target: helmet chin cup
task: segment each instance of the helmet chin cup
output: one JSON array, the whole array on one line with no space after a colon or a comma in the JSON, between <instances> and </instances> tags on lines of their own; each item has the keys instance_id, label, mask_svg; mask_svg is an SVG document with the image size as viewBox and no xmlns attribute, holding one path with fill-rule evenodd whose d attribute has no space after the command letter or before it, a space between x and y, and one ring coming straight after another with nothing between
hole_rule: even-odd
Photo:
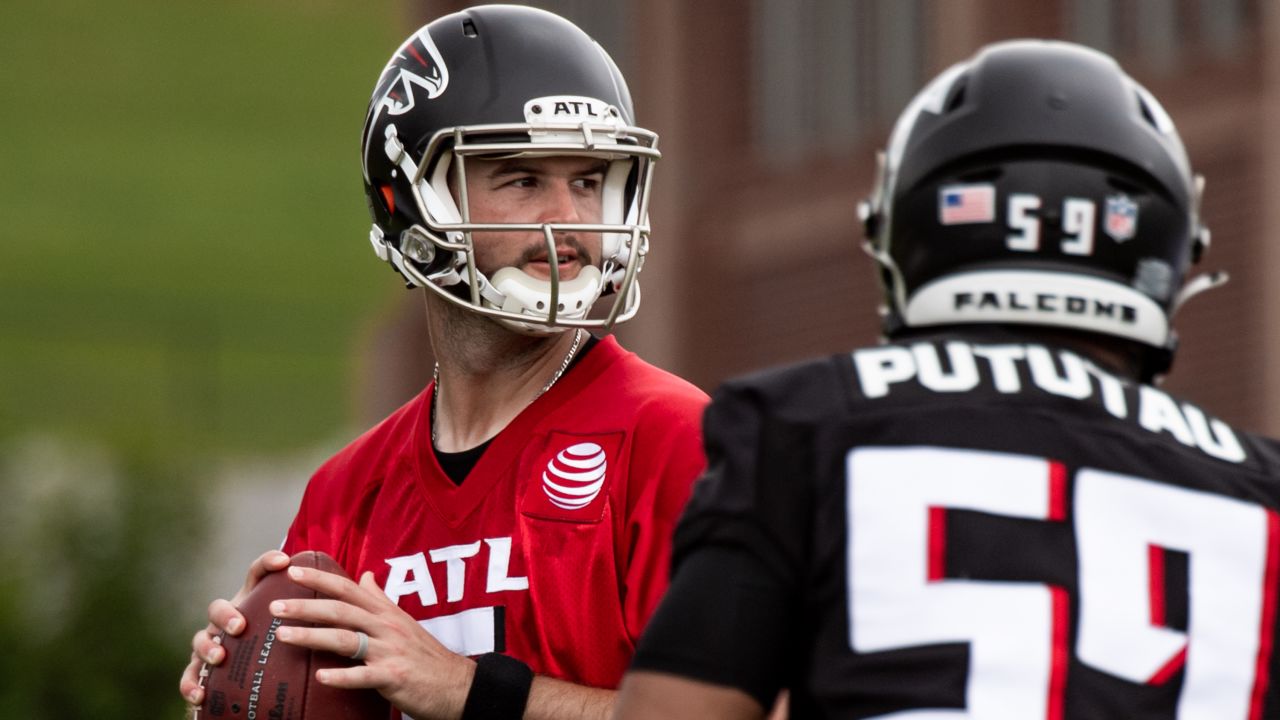
<instances>
[{"instance_id":1,"label":"helmet chin cup","mask_svg":"<svg viewBox=\"0 0 1280 720\"><path fill-rule=\"evenodd\" d=\"M504 318L497 319L508 327L527 334L547 334L564 331L566 327L551 325L558 319L576 320L584 318L602 291L603 277L595 266L586 266L573 280L561 280L555 288L550 281L534 278L516 267L505 267L494 273L491 284L503 296L501 305L485 302L492 307L507 312L530 316L534 323L525 323Z\"/></svg>"}]
</instances>

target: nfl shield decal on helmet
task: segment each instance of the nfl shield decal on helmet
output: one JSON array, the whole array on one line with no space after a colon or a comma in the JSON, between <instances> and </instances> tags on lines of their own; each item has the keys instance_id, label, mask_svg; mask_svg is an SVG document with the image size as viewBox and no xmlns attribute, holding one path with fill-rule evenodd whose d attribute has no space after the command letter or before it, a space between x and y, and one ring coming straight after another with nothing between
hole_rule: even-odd
<instances>
[{"instance_id":1,"label":"nfl shield decal on helmet","mask_svg":"<svg viewBox=\"0 0 1280 720\"><path fill-rule=\"evenodd\" d=\"M574 522L599 522L606 504L613 462L622 439L619 434L589 435L553 433L536 463L522 471L536 476L526 481L521 509L524 514L541 518Z\"/></svg>"},{"instance_id":2,"label":"nfl shield decal on helmet","mask_svg":"<svg viewBox=\"0 0 1280 720\"><path fill-rule=\"evenodd\" d=\"M1138 219L1138 207L1136 202L1124 195L1107 196L1105 209L1104 230L1106 234L1118 242L1124 242L1134 237Z\"/></svg>"}]
</instances>

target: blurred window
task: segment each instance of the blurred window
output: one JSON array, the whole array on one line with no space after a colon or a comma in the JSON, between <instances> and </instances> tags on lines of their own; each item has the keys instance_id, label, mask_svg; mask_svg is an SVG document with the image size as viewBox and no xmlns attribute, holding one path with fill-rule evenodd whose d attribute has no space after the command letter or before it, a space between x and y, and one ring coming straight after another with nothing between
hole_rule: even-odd
<instances>
[{"instance_id":1,"label":"blurred window","mask_svg":"<svg viewBox=\"0 0 1280 720\"><path fill-rule=\"evenodd\" d=\"M878 132L897 115L922 81L923 59L926 55L922 0L751 0L752 135L759 154L772 165L798 164L818 154L853 150L868 132Z\"/></svg>"},{"instance_id":2,"label":"blurred window","mask_svg":"<svg viewBox=\"0 0 1280 720\"><path fill-rule=\"evenodd\" d=\"M1261 20L1258 0L1185 0L1178 2L1163 0L1074 0L1064 4L1065 24L1069 38L1118 56L1136 58L1160 72L1170 72L1203 59L1235 60L1251 46L1250 35Z\"/></svg>"}]
</instances>

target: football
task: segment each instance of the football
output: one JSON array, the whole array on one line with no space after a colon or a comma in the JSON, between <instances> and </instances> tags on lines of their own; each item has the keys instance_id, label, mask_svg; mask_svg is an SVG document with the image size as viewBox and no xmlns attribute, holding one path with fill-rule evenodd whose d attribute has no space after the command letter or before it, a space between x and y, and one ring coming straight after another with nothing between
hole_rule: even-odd
<instances>
[{"instance_id":1,"label":"football","mask_svg":"<svg viewBox=\"0 0 1280 720\"><path fill-rule=\"evenodd\" d=\"M353 666L355 661L337 654L298 647L275 639L276 629L283 624L301 624L273 617L268 608L273 600L287 598L312 598L324 596L294 583L284 571L266 575L252 590L239 607L246 620L246 628L237 636L222 635L221 641L226 651L225 661L216 666L205 666L201 682L205 690L204 701L192 716L198 720L374 720L391 718L390 704L376 690L352 690L328 687L315 681L315 671L321 668ZM309 567L347 576L341 566L324 552L305 551L292 556L289 565Z\"/></svg>"}]
</instances>

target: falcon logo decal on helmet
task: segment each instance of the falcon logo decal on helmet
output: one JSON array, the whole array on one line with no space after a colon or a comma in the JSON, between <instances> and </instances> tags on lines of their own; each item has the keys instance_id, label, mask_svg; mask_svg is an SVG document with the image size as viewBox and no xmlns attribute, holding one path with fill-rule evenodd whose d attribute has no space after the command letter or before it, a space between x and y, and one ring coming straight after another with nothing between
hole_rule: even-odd
<instances>
[{"instance_id":1,"label":"falcon logo decal on helmet","mask_svg":"<svg viewBox=\"0 0 1280 720\"><path fill-rule=\"evenodd\" d=\"M425 99L435 99L446 91L449 81L449 73L440 53L426 28L422 28L405 42L384 70L376 94L380 95L377 105L379 113L384 110L391 115L401 115L414 109L417 99L415 87L425 92Z\"/></svg>"}]
</instances>

